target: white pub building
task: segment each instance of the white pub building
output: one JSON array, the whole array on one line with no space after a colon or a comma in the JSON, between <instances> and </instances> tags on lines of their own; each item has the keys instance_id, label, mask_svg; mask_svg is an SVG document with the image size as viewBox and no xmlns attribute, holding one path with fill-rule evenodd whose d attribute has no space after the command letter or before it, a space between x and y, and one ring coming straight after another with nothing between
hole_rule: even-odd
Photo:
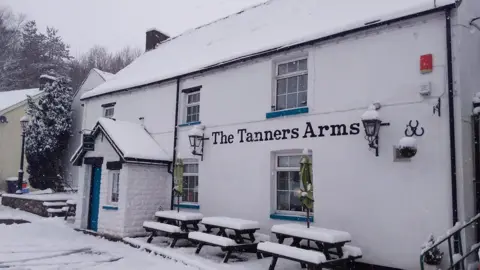
<instances>
[{"instance_id":1,"label":"white pub building","mask_svg":"<svg viewBox=\"0 0 480 270\"><path fill-rule=\"evenodd\" d=\"M146 35L166 38L109 80L82 96L85 134L94 135L92 141L84 143L71 159L75 165L81 166L79 190L81 201L77 207L76 226L120 237L143 235L142 221L152 220L155 211L178 206L172 197L172 163L179 155L185 162L184 194L179 206L186 211L199 211L205 216L227 216L259 221L264 234L275 224L306 221L306 215L293 191L299 187L299 160L304 148L309 149L313 164L314 207L312 221L315 226L348 231L354 239L353 244L362 248L364 263L403 269L418 269L421 246L429 234L442 235L456 222L468 219L476 214L479 197L475 196L474 135L478 132L472 129L472 100L480 85L480 0L406 0L374 1L272 0L171 38L153 30ZM200 135L193 149L188 135ZM474 232L466 237L468 243L478 242Z\"/></svg>"}]
</instances>

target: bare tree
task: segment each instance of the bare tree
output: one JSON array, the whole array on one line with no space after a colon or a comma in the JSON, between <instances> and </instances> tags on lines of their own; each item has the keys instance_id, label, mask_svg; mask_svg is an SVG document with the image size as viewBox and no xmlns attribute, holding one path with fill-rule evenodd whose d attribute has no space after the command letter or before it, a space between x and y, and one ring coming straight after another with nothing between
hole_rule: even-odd
<instances>
[{"instance_id":1,"label":"bare tree","mask_svg":"<svg viewBox=\"0 0 480 270\"><path fill-rule=\"evenodd\" d=\"M85 78L90 70L93 68L97 68L105 72L116 73L128 65L139 56L143 53L139 48L125 47L116 53L109 53L107 48L96 45L87 52L71 62L71 71L70 76L72 80L72 85L76 90Z\"/></svg>"},{"instance_id":2,"label":"bare tree","mask_svg":"<svg viewBox=\"0 0 480 270\"><path fill-rule=\"evenodd\" d=\"M24 25L25 19L25 15L16 15L8 8L4 7L0 7L0 91L11 90L11 87L14 86L12 71L14 71L14 67L21 57L20 54L22 38L21 31Z\"/></svg>"}]
</instances>

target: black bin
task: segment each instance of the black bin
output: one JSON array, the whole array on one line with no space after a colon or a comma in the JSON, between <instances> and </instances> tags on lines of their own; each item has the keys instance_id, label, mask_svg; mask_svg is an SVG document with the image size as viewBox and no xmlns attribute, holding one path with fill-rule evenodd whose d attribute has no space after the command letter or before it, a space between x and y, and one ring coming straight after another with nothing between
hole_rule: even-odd
<instances>
[{"instance_id":1,"label":"black bin","mask_svg":"<svg viewBox=\"0 0 480 270\"><path fill-rule=\"evenodd\" d=\"M7 187L7 193L16 193L18 182L17 177L11 177L6 179Z\"/></svg>"}]
</instances>

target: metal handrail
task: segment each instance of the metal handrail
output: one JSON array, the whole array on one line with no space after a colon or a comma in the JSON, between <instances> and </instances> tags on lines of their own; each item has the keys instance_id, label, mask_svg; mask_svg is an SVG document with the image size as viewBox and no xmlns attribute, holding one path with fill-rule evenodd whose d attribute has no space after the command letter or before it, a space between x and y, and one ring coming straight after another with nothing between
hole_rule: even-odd
<instances>
[{"instance_id":1,"label":"metal handrail","mask_svg":"<svg viewBox=\"0 0 480 270\"><path fill-rule=\"evenodd\" d=\"M461 240L460 235L461 231L473 224L476 223L476 226L479 226L478 221L480 218L480 213L470 219L471 220L458 228L456 228L445 236L438 238L434 245L422 251L420 258L420 270L424 270L424 255L429 251L437 247L442 243L447 242L448 244L449 257L450 265L448 269L457 269L460 265L462 270L465 270L465 259L475 252L480 249L480 245L478 245L473 249L464 255L459 259L455 261L453 259L452 243L452 239L456 234L460 240L459 249L460 254L462 254L461 245Z\"/></svg>"}]
</instances>

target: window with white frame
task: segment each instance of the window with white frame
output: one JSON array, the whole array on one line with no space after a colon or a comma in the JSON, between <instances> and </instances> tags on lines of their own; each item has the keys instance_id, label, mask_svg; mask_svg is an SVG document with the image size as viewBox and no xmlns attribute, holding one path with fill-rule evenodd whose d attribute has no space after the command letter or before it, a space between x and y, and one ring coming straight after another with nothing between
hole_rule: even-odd
<instances>
[{"instance_id":1,"label":"window with white frame","mask_svg":"<svg viewBox=\"0 0 480 270\"><path fill-rule=\"evenodd\" d=\"M306 212L306 208L303 207L299 197L296 193L296 190L300 188L304 189L300 176L300 162L303 155L297 154L279 154L275 156L275 175L276 197L276 212Z\"/></svg>"},{"instance_id":2,"label":"window with white frame","mask_svg":"<svg viewBox=\"0 0 480 270\"><path fill-rule=\"evenodd\" d=\"M113 118L114 114L114 107L112 104L111 106L107 106L103 107L103 116L107 118Z\"/></svg>"},{"instance_id":3,"label":"window with white frame","mask_svg":"<svg viewBox=\"0 0 480 270\"><path fill-rule=\"evenodd\" d=\"M307 58L303 58L297 60L276 64L276 80L275 99L274 110L282 110L308 106L307 105L308 75Z\"/></svg>"},{"instance_id":4,"label":"window with white frame","mask_svg":"<svg viewBox=\"0 0 480 270\"><path fill-rule=\"evenodd\" d=\"M186 93L186 118L185 123L189 123L196 122L200 121L200 91L194 91L196 92Z\"/></svg>"},{"instance_id":5,"label":"window with white frame","mask_svg":"<svg viewBox=\"0 0 480 270\"><path fill-rule=\"evenodd\" d=\"M184 163L183 186L183 191L182 202L198 203L198 160L185 160Z\"/></svg>"},{"instance_id":6,"label":"window with white frame","mask_svg":"<svg viewBox=\"0 0 480 270\"><path fill-rule=\"evenodd\" d=\"M114 205L118 204L119 199L119 195L120 189L119 190L120 171L116 170L114 171L110 171L109 174L109 186L108 199L108 203Z\"/></svg>"}]
</instances>

